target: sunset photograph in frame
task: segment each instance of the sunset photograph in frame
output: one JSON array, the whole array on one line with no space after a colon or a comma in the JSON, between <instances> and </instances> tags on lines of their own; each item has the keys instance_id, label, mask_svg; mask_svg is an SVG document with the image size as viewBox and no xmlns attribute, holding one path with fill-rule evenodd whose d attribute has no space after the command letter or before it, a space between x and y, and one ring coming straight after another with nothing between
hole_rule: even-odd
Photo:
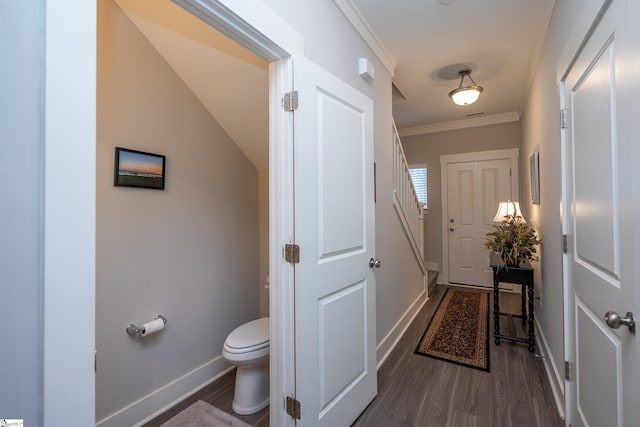
<instances>
[{"instance_id":1,"label":"sunset photograph in frame","mask_svg":"<svg viewBox=\"0 0 640 427\"><path fill-rule=\"evenodd\" d=\"M115 151L114 186L134 187L163 190L165 185L165 156L156 154L116 147Z\"/></svg>"}]
</instances>

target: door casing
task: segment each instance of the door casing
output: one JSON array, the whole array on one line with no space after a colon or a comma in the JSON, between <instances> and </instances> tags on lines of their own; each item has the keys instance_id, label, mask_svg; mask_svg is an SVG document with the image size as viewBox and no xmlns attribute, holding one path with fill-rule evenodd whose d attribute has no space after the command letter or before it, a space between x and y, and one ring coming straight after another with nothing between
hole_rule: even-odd
<instances>
[{"instance_id":1,"label":"door casing","mask_svg":"<svg viewBox=\"0 0 640 427\"><path fill-rule=\"evenodd\" d=\"M303 39L285 22L265 5L224 0L172 0L176 3L257 55L269 62L269 266L271 287L269 296L270 312L270 394L275 402L282 396L293 396L295 391L294 290L294 269L281 255L284 243L294 243L293 191L293 124L291 114L283 110L281 97L285 93L293 90L292 66L292 55L303 55ZM292 426L296 423L286 412L284 405L273 404L270 411L270 425Z\"/></svg>"}]
</instances>

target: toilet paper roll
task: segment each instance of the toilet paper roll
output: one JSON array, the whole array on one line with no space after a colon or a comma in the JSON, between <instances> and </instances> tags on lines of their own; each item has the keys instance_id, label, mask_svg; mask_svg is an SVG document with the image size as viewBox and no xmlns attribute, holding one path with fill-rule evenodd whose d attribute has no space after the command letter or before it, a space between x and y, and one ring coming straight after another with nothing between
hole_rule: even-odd
<instances>
[{"instance_id":1,"label":"toilet paper roll","mask_svg":"<svg viewBox=\"0 0 640 427\"><path fill-rule=\"evenodd\" d=\"M164 323L163 319L159 318L145 323L140 326L140 335L143 337L157 332L164 329Z\"/></svg>"}]
</instances>

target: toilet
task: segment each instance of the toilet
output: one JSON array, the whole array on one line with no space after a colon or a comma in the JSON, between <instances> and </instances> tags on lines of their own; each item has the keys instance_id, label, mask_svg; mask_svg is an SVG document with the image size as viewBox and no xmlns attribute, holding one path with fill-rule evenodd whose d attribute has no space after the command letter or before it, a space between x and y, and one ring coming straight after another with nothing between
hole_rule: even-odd
<instances>
[{"instance_id":1,"label":"toilet","mask_svg":"<svg viewBox=\"0 0 640 427\"><path fill-rule=\"evenodd\" d=\"M269 317L264 317L241 325L230 333L224 343L222 355L230 363L237 367L232 408L235 413L242 415L253 414L268 406L270 393L269 372L270 337L269 326Z\"/></svg>"}]
</instances>

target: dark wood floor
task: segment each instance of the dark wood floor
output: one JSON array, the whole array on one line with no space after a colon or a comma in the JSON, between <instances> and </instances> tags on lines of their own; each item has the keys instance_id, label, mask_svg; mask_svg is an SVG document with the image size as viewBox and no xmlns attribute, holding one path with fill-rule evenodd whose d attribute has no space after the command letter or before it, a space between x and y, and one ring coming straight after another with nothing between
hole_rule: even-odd
<instances>
[{"instance_id":1,"label":"dark wood floor","mask_svg":"<svg viewBox=\"0 0 640 427\"><path fill-rule=\"evenodd\" d=\"M233 370L197 392L144 425L142 427L155 427L159 426L198 400L202 400L209 403L219 409L228 413L232 414L236 417L253 426L264 427L269 427L269 406L256 414L243 416L233 413L232 408L233 393L235 382L235 370Z\"/></svg>"},{"instance_id":2,"label":"dark wood floor","mask_svg":"<svg viewBox=\"0 0 640 427\"><path fill-rule=\"evenodd\" d=\"M530 353L524 344L502 341L498 347L493 342L493 315L490 321L490 373L419 355L413 353L446 288L438 285L397 346L378 372L378 395L353 426L362 427L389 426L435 426L439 427L490 426L563 426L564 422L559 417L544 369L543 362ZM501 311L515 313L519 312L519 294L501 294ZM526 336L519 319L501 316L501 333L515 329L520 336Z\"/></svg>"},{"instance_id":3,"label":"dark wood floor","mask_svg":"<svg viewBox=\"0 0 640 427\"><path fill-rule=\"evenodd\" d=\"M438 285L397 346L378 372L378 395L353 425L357 427L435 426L439 427L490 426L564 426L563 421L559 417L544 370L543 362L528 351L526 345L512 342L503 342L497 347L493 342L493 320L490 321L490 373L414 354L415 349L446 288ZM158 426L197 400L203 400L231 414L235 370L232 371L145 425ZM236 416L252 426L269 426L269 408L256 414L248 416ZM501 295L501 310L516 313L519 309L519 296L512 294ZM526 336L518 318L515 322L506 316L501 317L501 331L509 331L512 327L522 336Z\"/></svg>"}]
</instances>

